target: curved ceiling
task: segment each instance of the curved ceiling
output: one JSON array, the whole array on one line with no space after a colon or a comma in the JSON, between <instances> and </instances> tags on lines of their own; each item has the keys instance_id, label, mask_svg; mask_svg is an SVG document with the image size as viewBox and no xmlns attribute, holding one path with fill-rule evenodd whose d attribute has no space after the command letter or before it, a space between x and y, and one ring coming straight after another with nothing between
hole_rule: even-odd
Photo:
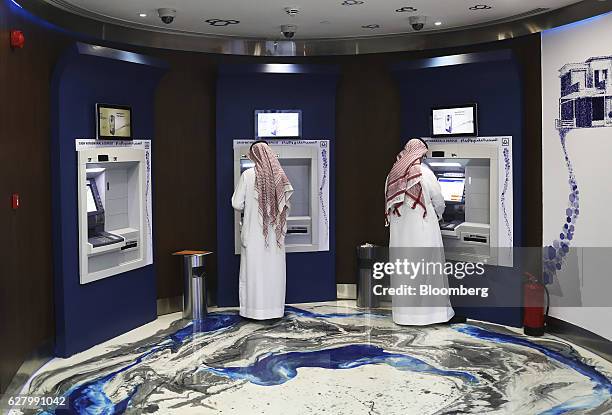
<instances>
[{"instance_id":1,"label":"curved ceiling","mask_svg":"<svg viewBox=\"0 0 612 415\"><path fill-rule=\"evenodd\" d=\"M295 0L58 0L44 0L48 3L74 13L103 21L142 29L199 35L230 36L242 38L282 39L280 26L286 23L297 26L295 39L321 39L363 37L410 33L414 32L408 19L412 16L426 16L425 27L418 33L462 28L477 25L484 25L517 19L549 11L579 2L579 0ZM176 17L170 25L162 23L157 13L158 8L176 9ZM286 11L287 6L299 10L296 16L290 16Z\"/></svg>"}]
</instances>

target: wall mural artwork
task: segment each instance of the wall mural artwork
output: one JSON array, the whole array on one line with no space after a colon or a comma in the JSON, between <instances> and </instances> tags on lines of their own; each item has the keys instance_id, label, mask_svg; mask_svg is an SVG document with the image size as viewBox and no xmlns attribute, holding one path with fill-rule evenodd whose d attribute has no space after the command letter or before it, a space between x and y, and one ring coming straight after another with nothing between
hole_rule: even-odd
<instances>
[{"instance_id":1,"label":"wall mural artwork","mask_svg":"<svg viewBox=\"0 0 612 415\"><path fill-rule=\"evenodd\" d=\"M542 32L542 236L543 246L541 275L550 292L550 315L583 328L612 341L612 327L608 321L612 308L612 279L609 274L612 240L610 207L612 203L610 188L612 181L612 59L612 45L604 40L612 38L612 12Z\"/></svg>"},{"instance_id":2,"label":"wall mural artwork","mask_svg":"<svg viewBox=\"0 0 612 415\"><path fill-rule=\"evenodd\" d=\"M564 128L559 128L559 135L560 141L568 171L568 183L570 191L568 198L568 206L565 212L565 216L559 237L549 245L545 247L543 259L543 281L547 284L551 284L558 271L562 269L573 238L577 221L579 214L579 191L572 163L567 150L566 140L569 130Z\"/></svg>"},{"instance_id":3,"label":"wall mural artwork","mask_svg":"<svg viewBox=\"0 0 612 415\"><path fill-rule=\"evenodd\" d=\"M578 177L591 174L596 168L593 160L588 169L578 170L573 159L578 159L580 165L589 164L589 152L612 150L612 145L600 146L604 137L612 138L612 50L609 46L595 40L594 33L606 31L612 35L603 20L612 20L607 16L549 31L543 35L543 157L544 211L555 215L556 226L544 214L544 228L543 279L546 284L553 283L560 272L566 268L571 246L598 245L599 236L587 230L582 234L582 243L574 244L581 210ZM600 220L596 215L581 218L581 222L588 221L592 230L594 221ZM559 198L561 182L565 188L565 200L561 206ZM564 172L560 171L559 156L561 156ZM607 177L597 177L603 183L607 182ZM593 41L584 41L591 36ZM554 203L552 192L556 193Z\"/></svg>"},{"instance_id":4,"label":"wall mural artwork","mask_svg":"<svg viewBox=\"0 0 612 415\"><path fill-rule=\"evenodd\" d=\"M555 122L567 169L569 190L568 202L559 238L555 239L545 250L543 263L544 267L543 275L545 283L552 283L558 270L561 270L575 233L577 220L580 213L579 204L580 196L574 168L567 149L567 139L571 136L573 129L612 127L612 85L608 79L612 70L612 49L610 56L594 56L581 63L568 63L559 69L560 86L559 115Z\"/></svg>"}]
</instances>

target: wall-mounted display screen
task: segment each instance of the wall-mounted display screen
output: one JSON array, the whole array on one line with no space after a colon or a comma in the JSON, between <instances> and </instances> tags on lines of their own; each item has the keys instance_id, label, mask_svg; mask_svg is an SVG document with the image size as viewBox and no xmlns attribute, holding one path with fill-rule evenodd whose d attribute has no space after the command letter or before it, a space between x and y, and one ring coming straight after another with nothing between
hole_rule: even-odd
<instances>
[{"instance_id":1,"label":"wall-mounted display screen","mask_svg":"<svg viewBox=\"0 0 612 415\"><path fill-rule=\"evenodd\" d=\"M301 110L255 110L255 136L258 138L297 138L301 137Z\"/></svg>"},{"instance_id":2,"label":"wall-mounted display screen","mask_svg":"<svg viewBox=\"0 0 612 415\"><path fill-rule=\"evenodd\" d=\"M109 105L105 104L96 104L97 139L128 140L132 139L131 124L132 120L131 113L131 108L126 106Z\"/></svg>"},{"instance_id":3,"label":"wall-mounted display screen","mask_svg":"<svg viewBox=\"0 0 612 415\"><path fill-rule=\"evenodd\" d=\"M445 201L450 202L462 202L464 190L465 182L465 178L450 178L440 177L438 180L440 184L442 193Z\"/></svg>"},{"instance_id":4,"label":"wall-mounted display screen","mask_svg":"<svg viewBox=\"0 0 612 415\"><path fill-rule=\"evenodd\" d=\"M432 122L432 137L441 137L474 136L478 136L477 115L477 108L476 104L467 104L459 106L432 108L431 118Z\"/></svg>"}]
</instances>

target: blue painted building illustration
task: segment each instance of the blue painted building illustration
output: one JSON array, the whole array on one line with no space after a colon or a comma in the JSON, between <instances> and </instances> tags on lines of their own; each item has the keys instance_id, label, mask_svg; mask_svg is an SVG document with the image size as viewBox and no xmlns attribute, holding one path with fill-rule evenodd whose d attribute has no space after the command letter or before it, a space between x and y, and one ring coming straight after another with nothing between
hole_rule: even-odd
<instances>
[{"instance_id":1,"label":"blue painted building illustration","mask_svg":"<svg viewBox=\"0 0 612 415\"><path fill-rule=\"evenodd\" d=\"M612 126L612 84L609 77L612 72L612 56L591 57L582 63L568 63L559 70L560 76L561 97L559 103L559 117L556 121L556 128L561 129L600 127Z\"/></svg>"}]
</instances>

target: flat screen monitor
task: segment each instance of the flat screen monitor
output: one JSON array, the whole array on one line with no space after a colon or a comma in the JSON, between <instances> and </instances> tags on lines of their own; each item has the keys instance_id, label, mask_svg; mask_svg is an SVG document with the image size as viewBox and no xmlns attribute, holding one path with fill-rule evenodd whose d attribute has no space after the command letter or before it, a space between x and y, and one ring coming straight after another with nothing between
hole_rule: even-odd
<instances>
[{"instance_id":1,"label":"flat screen monitor","mask_svg":"<svg viewBox=\"0 0 612 415\"><path fill-rule=\"evenodd\" d=\"M463 197L465 182L465 178L451 178L441 177L437 180L439 181L444 199L447 202L455 202L459 203L463 201Z\"/></svg>"},{"instance_id":2,"label":"flat screen monitor","mask_svg":"<svg viewBox=\"0 0 612 415\"><path fill-rule=\"evenodd\" d=\"M93 193L92 188L90 184L87 184L87 211L88 213L97 212L98 210Z\"/></svg>"},{"instance_id":3,"label":"flat screen monitor","mask_svg":"<svg viewBox=\"0 0 612 415\"><path fill-rule=\"evenodd\" d=\"M255 110L255 137L260 139L271 138L297 138L301 137L301 121L302 115L301 110Z\"/></svg>"},{"instance_id":4,"label":"flat screen monitor","mask_svg":"<svg viewBox=\"0 0 612 415\"><path fill-rule=\"evenodd\" d=\"M474 136L478 136L477 115L477 104L466 104L464 105L432 108L431 115L432 124L431 128L432 132L432 137L451 137Z\"/></svg>"},{"instance_id":5,"label":"flat screen monitor","mask_svg":"<svg viewBox=\"0 0 612 415\"><path fill-rule=\"evenodd\" d=\"M97 138L101 140L132 140L132 134L131 127L132 123L132 115L131 108L126 106L103 104L96 104L96 126Z\"/></svg>"}]
</instances>

